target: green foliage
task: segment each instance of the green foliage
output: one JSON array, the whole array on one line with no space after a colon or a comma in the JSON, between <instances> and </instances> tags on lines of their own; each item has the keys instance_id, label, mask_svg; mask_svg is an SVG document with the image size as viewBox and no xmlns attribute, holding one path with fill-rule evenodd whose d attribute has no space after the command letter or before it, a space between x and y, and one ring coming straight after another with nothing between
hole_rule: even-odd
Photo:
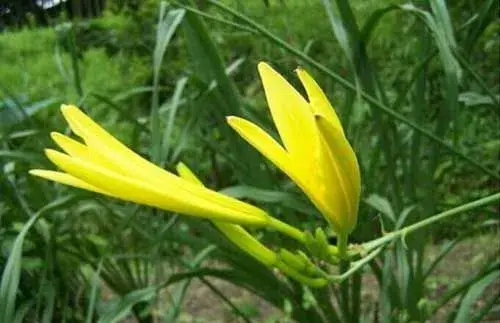
<instances>
[{"instance_id":1,"label":"green foliage","mask_svg":"<svg viewBox=\"0 0 500 323\"><path fill-rule=\"evenodd\" d=\"M181 158L198 172L210 187L256 204L292 224L311 232L325 224L316 211L292 183L235 135L225 123L224 116L231 114L248 117L273 132L255 69L257 61L269 61L297 86L292 70L303 64L324 88L337 109L361 163L364 200L351 242L365 242L387 232L395 231L470 200L482 198L498 191L499 118L498 57L500 43L496 1L484 1L480 6L468 1L418 1L413 5L391 1L228 1L176 2L161 7L154 1L114 1L102 18L61 24L53 28L24 29L0 34L0 271L0 321L113 322L131 315L142 322L179 322L187 293L197 280L237 317L249 323L259 310L244 302L235 302L211 278L218 278L255 294L290 318L304 322L377 320L384 322L431 320L445 305L449 322L481 321L499 298L489 290L498 282L498 252L439 296L431 287L436 268L447 263L450 252L466 238L497 230L498 207L469 208L463 216L450 218L430 229L402 235L385 249L374 249L368 260L356 260L357 270L369 262L370 274L378 282L377 299L371 304L362 303L362 270L328 289L314 291L279 275L236 248L208 223L109 199L32 178L26 171L49 164L41 155L43 148L50 147L49 131L66 131L56 107L63 102L77 103L115 135L137 151L170 170ZM271 232L255 232L265 244L296 250L296 243ZM429 242L447 240L442 251L431 260L427 254ZM323 252L334 239L328 231L320 231ZM476 312L478 298L484 306Z\"/></svg>"}]
</instances>

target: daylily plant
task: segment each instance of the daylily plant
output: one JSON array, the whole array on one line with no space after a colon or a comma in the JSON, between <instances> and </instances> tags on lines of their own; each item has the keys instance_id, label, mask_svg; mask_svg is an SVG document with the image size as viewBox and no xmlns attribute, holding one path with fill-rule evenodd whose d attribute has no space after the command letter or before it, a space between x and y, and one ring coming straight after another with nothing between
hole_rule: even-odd
<instances>
[{"instance_id":1,"label":"daylily plant","mask_svg":"<svg viewBox=\"0 0 500 323\"><path fill-rule=\"evenodd\" d=\"M312 286L321 286L327 283L325 276L303 252L294 253L283 249L277 253L263 245L241 226L268 227L288 235L311 248L305 233L273 217L260 208L206 188L185 165L179 164L177 168L179 176L156 166L128 148L111 135L75 106L63 105L61 110L73 133L83 139L83 143L56 132L51 134L52 138L65 154L48 148L45 155L63 172L37 169L29 172L34 175L57 182L109 196L170 211L209 219L230 240L265 265L278 268L292 277ZM360 173L356 157L346 138L340 121L324 93L311 76L303 70L296 71L307 93L308 99L304 98L280 75L265 63L259 63L259 69L272 117L283 145L275 141L268 133L249 121L233 116L227 117L230 126L293 180L304 192L325 217L342 242L347 244L347 236L356 225L360 191ZM336 251L334 245L324 250Z\"/></svg>"}]
</instances>

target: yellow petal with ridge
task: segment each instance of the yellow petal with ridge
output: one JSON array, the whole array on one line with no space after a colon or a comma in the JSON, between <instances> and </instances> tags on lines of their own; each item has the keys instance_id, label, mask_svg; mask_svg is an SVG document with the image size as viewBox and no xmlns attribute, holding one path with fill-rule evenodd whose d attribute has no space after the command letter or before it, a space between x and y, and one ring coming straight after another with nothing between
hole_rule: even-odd
<instances>
[{"instance_id":1,"label":"yellow petal with ridge","mask_svg":"<svg viewBox=\"0 0 500 323\"><path fill-rule=\"evenodd\" d=\"M66 136L56 132L52 132L51 137L61 149L69 155L96 164L98 164L103 167L116 171L119 169L116 164L111 164L108 160L104 158L94 151L92 151L85 145Z\"/></svg>"},{"instance_id":2,"label":"yellow petal with ridge","mask_svg":"<svg viewBox=\"0 0 500 323\"><path fill-rule=\"evenodd\" d=\"M207 202L196 195L187 195L183 192L173 191L159 187L153 183L148 183L116 173L114 173L110 170L81 159L69 156L53 150L46 150L47 157L56 165L66 172L91 185L96 187L124 200L147 205L176 212L236 223L244 224L263 225L267 222L267 216L264 212L256 208L253 213L246 213L245 210L235 211L228 207L222 207L216 204Z\"/></svg>"},{"instance_id":3,"label":"yellow petal with ridge","mask_svg":"<svg viewBox=\"0 0 500 323\"><path fill-rule=\"evenodd\" d=\"M39 169L34 169L29 171L30 174L39 177L56 182L70 186L106 195L116 197L110 193L100 189L81 180L75 177L65 173L54 171L45 170Z\"/></svg>"},{"instance_id":4,"label":"yellow petal with ridge","mask_svg":"<svg viewBox=\"0 0 500 323\"><path fill-rule=\"evenodd\" d=\"M112 171L116 171L116 167L120 168L120 173L125 174L132 178L137 178L146 183L155 183L160 187L165 187L171 192L182 195L186 198L191 200L195 198L206 204L216 205L222 208L228 209L228 212L239 213L246 213L255 217L261 217L263 222L267 217L267 213L251 205L205 188L201 188L151 163L139 155L128 148L111 135L75 106L69 106L67 105L62 107L63 114L70 125L76 127L79 136L83 138L88 148L106 160L105 165L113 165Z\"/></svg>"},{"instance_id":5,"label":"yellow petal with ridge","mask_svg":"<svg viewBox=\"0 0 500 323\"><path fill-rule=\"evenodd\" d=\"M321 88L313 78L303 69L299 68L296 71L299 78L307 93L311 109L313 114L318 114L323 116L334 126L340 130L343 135L344 131L340 121L335 111L329 101L327 97Z\"/></svg>"},{"instance_id":6,"label":"yellow petal with ridge","mask_svg":"<svg viewBox=\"0 0 500 323\"><path fill-rule=\"evenodd\" d=\"M288 152L265 131L253 123L241 118L232 116L227 118L227 122L238 134L287 175L303 190L307 189L309 183L304 180L305 179L301 170L304 168L300 165L303 160L293 160Z\"/></svg>"},{"instance_id":7,"label":"yellow petal with ridge","mask_svg":"<svg viewBox=\"0 0 500 323\"><path fill-rule=\"evenodd\" d=\"M316 115L316 121L321 134L324 140L326 157L325 163L331 165L334 169L334 173L336 178L329 190L335 191L341 188L340 193L345 202L347 207L346 211L346 215L338 214L339 217L347 217L347 221L343 221L344 230L351 231L356 225L361 185L359 167L355 153L344 135L339 129L329 122L324 116ZM332 185L339 186L336 188Z\"/></svg>"},{"instance_id":8,"label":"yellow petal with ridge","mask_svg":"<svg viewBox=\"0 0 500 323\"><path fill-rule=\"evenodd\" d=\"M278 73L266 63L259 63L258 68L262 81L270 111L274 122L282 140L287 152L295 158L301 158L314 155L317 147L318 134L315 127L313 115L310 110L308 103L296 89L291 85ZM305 165L309 172L311 165ZM301 164L304 164L304 159Z\"/></svg>"}]
</instances>

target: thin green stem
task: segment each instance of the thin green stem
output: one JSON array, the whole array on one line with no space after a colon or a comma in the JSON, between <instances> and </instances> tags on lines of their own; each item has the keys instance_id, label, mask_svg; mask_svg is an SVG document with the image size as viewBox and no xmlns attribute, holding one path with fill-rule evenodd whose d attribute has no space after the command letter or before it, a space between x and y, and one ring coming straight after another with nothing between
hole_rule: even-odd
<instances>
[{"instance_id":1,"label":"thin green stem","mask_svg":"<svg viewBox=\"0 0 500 323\"><path fill-rule=\"evenodd\" d=\"M273 217L270 217L268 225L269 227L286 235L304 244L306 240L304 232L303 232L296 228L292 226Z\"/></svg>"},{"instance_id":2,"label":"thin green stem","mask_svg":"<svg viewBox=\"0 0 500 323\"><path fill-rule=\"evenodd\" d=\"M487 85L485 81L483 81L480 75L476 73L466 59L461 53L457 52L456 51L455 56L466 70L473 78L477 83L488 95L492 100L493 105L497 107L500 105L500 102L497 96L492 90L491 92L490 86ZM496 111L498 114L498 109Z\"/></svg>"},{"instance_id":3,"label":"thin green stem","mask_svg":"<svg viewBox=\"0 0 500 323\"><path fill-rule=\"evenodd\" d=\"M83 88L82 88L80 72L79 65L79 54L77 45L76 41L75 26L72 22L70 29L69 35L70 39L69 39L71 55L71 62L73 70L74 85L77 93L81 99L84 95Z\"/></svg>"},{"instance_id":4,"label":"thin green stem","mask_svg":"<svg viewBox=\"0 0 500 323\"><path fill-rule=\"evenodd\" d=\"M338 237L338 255L340 258L341 259L347 259L347 253L348 239L348 235L346 234L339 234Z\"/></svg>"},{"instance_id":5,"label":"thin green stem","mask_svg":"<svg viewBox=\"0 0 500 323\"><path fill-rule=\"evenodd\" d=\"M186 10L194 13L205 18L230 26L234 27L241 30L249 32L253 34L257 34L259 33L255 30L249 27L239 24L235 23L231 21L214 16L201 11L189 6L183 4L179 2L175 1L174 3L180 7L181 7Z\"/></svg>"},{"instance_id":6,"label":"thin green stem","mask_svg":"<svg viewBox=\"0 0 500 323\"><path fill-rule=\"evenodd\" d=\"M375 258L383 249L383 247L379 247L379 248L373 251L365 257L353 263L353 265L346 271L343 274L339 275L332 275L328 277L329 280L333 282L342 282L360 269L365 265Z\"/></svg>"},{"instance_id":7,"label":"thin green stem","mask_svg":"<svg viewBox=\"0 0 500 323\"><path fill-rule=\"evenodd\" d=\"M340 260L340 264L339 268L341 277L345 275L349 270L350 264L347 256L348 236L347 234L338 234L338 248ZM343 278L340 282L340 304L345 321L350 321L351 315L349 297L349 281Z\"/></svg>"},{"instance_id":8,"label":"thin green stem","mask_svg":"<svg viewBox=\"0 0 500 323\"><path fill-rule=\"evenodd\" d=\"M352 277L351 282L351 298L352 302L351 315L351 323L358 323L361 318L361 297L362 277L362 273L358 272L355 272Z\"/></svg>"},{"instance_id":9,"label":"thin green stem","mask_svg":"<svg viewBox=\"0 0 500 323\"><path fill-rule=\"evenodd\" d=\"M428 138L444 147L453 154L467 161L471 164L475 166L496 179L500 179L500 175L482 165L478 162L472 159L464 153L459 151L454 147L443 140L431 132L421 127L412 121L395 111L364 91L358 88L353 84L332 71L325 66L311 58L299 50L293 47L283 40L271 33L265 28L246 16L230 8L221 2L214 0L207 1L224 11L243 21L252 27L273 42L305 62L316 68L323 73L336 81L340 85L346 89L360 94L362 98L375 107L393 118L406 124L411 128L419 132Z\"/></svg>"},{"instance_id":10,"label":"thin green stem","mask_svg":"<svg viewBox=\"0 0 500 323\"><path fill-rule=\"evenodd\" d=\"M426 219L403 228L389 233L380 238L364 243L363 246L365 250L369 251L380 246L382 246L396 239L404 237L405 235L435 223L449 217L492 203L500 200L500 192L483 198L459 206L434 215Z\"/></svg>"}]
</instances>

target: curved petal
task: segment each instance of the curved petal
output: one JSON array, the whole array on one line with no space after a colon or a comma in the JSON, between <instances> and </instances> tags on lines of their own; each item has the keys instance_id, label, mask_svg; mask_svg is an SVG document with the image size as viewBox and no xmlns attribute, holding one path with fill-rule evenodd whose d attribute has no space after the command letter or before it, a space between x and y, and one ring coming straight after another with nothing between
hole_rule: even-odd
<instances>
[{"instance_id":1,"label":"curved petal","mask_svg":"<svg viewBox=\"0 0 500 323\"><path fill-rule=\"evenodd\" d=\"M348 208L346 209L348 218L345 228L349 231L355 226L359 202L361 185L359 168L356 156L350 145L345 137L338 128L333 125L323 116L317 115L316 120L320 132L324 139L326 163L333 167L332 173L337 178L332 183L331 189L335 189L333 185L340 187L344 198ZM329 167L325 165L324 167ZM343 215L338 215L342 217Z\"/></svg>"},{"instance_id":2,"label":"curved petal","mask_svg":"<svg viewBox=\"0 0 500 323\"><path fill-rule=\"evenodd\" d=\"M111 196L116 197L110 193L100 189L81 180L75 177L65 173L54 171L45 170L39 169L34 169L29 171L30 174L39 177L56 182L70 186L86 190L95 192L101 194Z\"/></svg>"},{"instance_id":3,"label":"curved petal","mask_svg":"<svg viewBox=\"0 0 500 323\"><path fill-rule=\"evenodd\" d=\"M314 123L314 119L307 102L297 90L291 85L279 74L266 63L259 63L258 68L264 88L267 100L272 116L274 122L286 149L291 155L298 158L302 158L314 155L316 147L317 133Z\"/></svg>"},{"instance_id":4,"label":"curved petal","mask_svg":"<svg viewBox=\"0 0 500 323\"><path fill-rule=\"evenodd\" d=\"M229 207L220 206L214 203L207 202L199 198L197 194L192 195L177 191L163 188L128 177L121 174L115 173L98 165L51 150L47 150L46 153L48 158L56 165L69 174L89 184L107 192L121 199L173 211L176 212L235 223L261 225L267 223L267 213L256 208L253 213L249 213L244 210L234 211L235 206ZM196 186L200 190L205 189L200 187Z\"/></svg>"},{"instance_id":5,"label":"curved petal","mask_svg":"<svg viewBox=\"0 0 500 323\"><path fill-rule=\"evenodd\" d=\"M303 167L301 164L302 160L293 160L287 151L268 134L262 129L253 123L241 118L232 116L227 118L228 123L237 133L288 176L303 190L308 190L310 183L306 181L304 176Z\"/></svg>"},{"instance_id":6,"label":"curved petal","mask_svg":"<svg viewBox=\"0 0 500 323\"><path fill-rule=\"evenodd\" d=\"M110 170L114 172L119 169L120 173L132 178L137 178L140 170L140 180L146 183L154 183L159 187L163 187L167 185L170 191L185 196L189 199L194 199L194 196L205 204L210 204L229 209L230 212L244 212L250 214L256 214L267 217L265 212L251 205L205 188L200 188L193 184L151 163L124 145L96 123L88 116L75 106L66 105L61 108L66 119L72 128L85 142L90 150L107 161L101 166L113 165Z\"/></svg>"},{"instance_id":7,"label":"curved petal","mask_svg":"<svg viewBox=\"0 0 500 323\"><path fill-rule=\"evenodd\" d=\"M309 101L313 114L318 114L322 115L334 126L340 130L343 135L344 131L339 118L334 110L325 94L321 88L313 78L303 69L299 68L296 72L304 87L307 93Z\"/></svg>"},{"instance_id":8,"label":"curved petal","mask_svg":"<svg viewBox=\"0 0 500 323\"><path fill-rule=\"evenodd\" d=\"M87 146L66 136L56 132L51 132L51 137L62 150L72 157L76 157L80 159L88 161L92 163L98 164L106 168L116 171L119 169L118 165L109 162L94 152L89 150Z\"/></svg>"}]
</instances>

